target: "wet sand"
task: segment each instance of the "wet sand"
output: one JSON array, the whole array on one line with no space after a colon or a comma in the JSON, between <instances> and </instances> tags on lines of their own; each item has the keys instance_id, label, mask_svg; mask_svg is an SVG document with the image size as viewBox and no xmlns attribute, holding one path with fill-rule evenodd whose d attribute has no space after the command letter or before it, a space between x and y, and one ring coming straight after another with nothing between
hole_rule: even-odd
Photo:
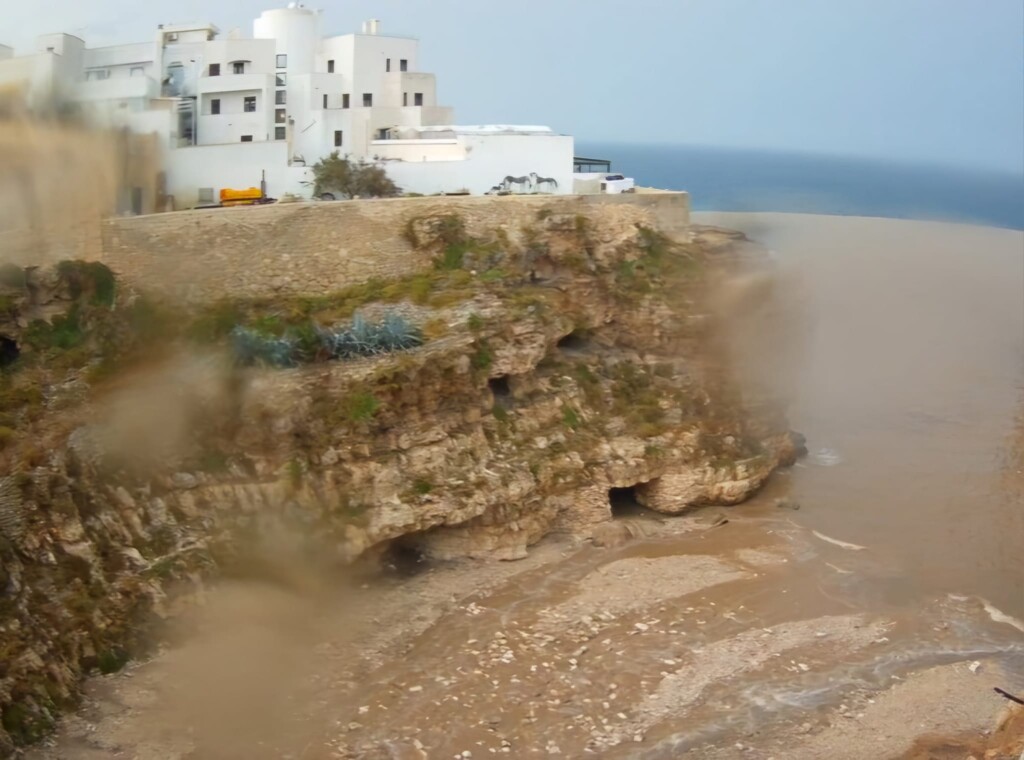
<instances>
[{"instance_id":1,"label":"wet sand","mask_svg":"<svg viewBox=\"0 0 1024 760\"><path fill-rule=\"evenodd\" d=\"M255 588L226 586L212 593L204 632L152 661L89 684L90 700L37 758L453 758L510 757L705 758L882 758L899 756L923 733L988 729L1002 704L992 687L1024 691L1024 582L1021 393L1024 376L1024 233L977 228L831 217L699 214L697 222L739 227L773 247L811 317L808 341L794 367L793 426L807 434L811 457L775 477L751 503L729 509L723 526L696 516L664 520L637 515L643 538L612 550L547 540L519 563L455 563L404 580L351 588L299 602ZM774 506L782 495L801 504L798 512Z\"/></svg>"}]
</instances>

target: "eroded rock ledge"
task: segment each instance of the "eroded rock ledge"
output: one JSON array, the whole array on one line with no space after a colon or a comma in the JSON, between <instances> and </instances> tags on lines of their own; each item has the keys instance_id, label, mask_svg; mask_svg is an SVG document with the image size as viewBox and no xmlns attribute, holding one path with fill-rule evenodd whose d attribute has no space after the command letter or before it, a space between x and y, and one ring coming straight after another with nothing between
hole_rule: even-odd
<instances>
[{"instance_id":1,"label":"eroded rock ledge","mask_svg":"<svg viewBox=\"0 0 1024 760\"><path fill-rule=\"evenodd\" d=\"M44 327L14 313L21 303L40 309L39 298L7 284L8 350L20 358L5 370L6 475L0 479L0 755L47 732L59 711L73 704L82 672L114 670L149 639L153 622L173 613L177 599L255 546L290 541L328 562L347 562L397 544L433 558L521 558L532 544L554 531L585 539L614 520L611 489L630 489L639 503L665 514L743 501L798 452L777 400L735 382L722 315L707 301L720 282L762 255L739 235L697 228L685 240L668 239L638 210L623 208L573 216L541 210L530 224L469 233L455 215L410 218L405 233L415 255L434 261L431 271L313 299L254 300L172 315L173 328L159 333L162 352L138 337L139 294L121 293L104 305L88 283L69 290L55 273L48 292L64 293L75 314L75 361L69 361ZM367 317L392 309L422 328L427 340L419 349L352 361L311 361L289 369L233 366L210 324L240 322L278 331L302 327L294 315L326 324L357 309ZM124 356L103 341L114 325ZM168 310L156 304L144 329Z\"/></svg>"}]
</instances>

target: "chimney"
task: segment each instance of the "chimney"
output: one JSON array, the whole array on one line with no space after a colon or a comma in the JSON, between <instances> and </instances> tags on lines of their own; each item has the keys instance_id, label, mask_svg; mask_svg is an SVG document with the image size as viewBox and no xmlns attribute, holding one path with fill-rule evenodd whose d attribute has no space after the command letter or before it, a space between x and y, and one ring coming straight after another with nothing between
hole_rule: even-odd
<instances>
[{"instance_id":1,"label":"chimney","mask_svg":"<svg viewBox=\"0 0 1024 760\"><path fill-rule=\"evenodd\" d=\"M377 19L371 19L363 23L363 33L369 35L376 35L379 33L380 21Z\"/></svg>"}]
</instances>

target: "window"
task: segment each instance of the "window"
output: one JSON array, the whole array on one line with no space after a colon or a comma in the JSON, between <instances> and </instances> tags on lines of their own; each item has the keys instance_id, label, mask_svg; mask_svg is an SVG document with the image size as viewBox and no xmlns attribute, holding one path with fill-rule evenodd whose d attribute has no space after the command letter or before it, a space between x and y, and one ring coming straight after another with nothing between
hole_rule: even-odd
<instances>
[{"instance_id":1,"label":"window","mask_svg":"<svg viewBox=\"0 0 1024 760\"><path fill-rule=\"evenodd\" d=\"M423 106L423 93L414 93L414 106Z\"/></svg>"},{"instance_id":2,"label":"window","mask_svg":"<svg viewBox=\"0 0 1024 760\"><path fill-rule=\"evenodd\" d=\"M287 68L287 54L278 54L276 57L276 67L279 69L283 69Z\"/></svg>"},{"instance_id":3,"label":"window","mask_svg":"<svg viewBox=\"0 0 1024 760\"><path fill-rule=\"evenodd\" d=\"M245 64L241 61L237 61L232 63L233 69L233 74L244 74L244 70Z\"/></svg>"},{"instance_id":4,"label":"window","mask_svg":"<svg viewBox=\"0 0 1024 760\"><path fill-rule=\"evenodd\" d=\"M210 111L211 115L219 115L221 112L221 103L220 99L211 99L210 104Z\"/></svg>"},{"instance_id":5,"label":"window","mask_svg":"<svg viewBox=\"0 0 1024 760\"><path fill-rule=\"evenodd\" d=\"M373 101L372 103L373 97L371 93L363 93L363 107L372 107Z\"/></svg>"},{"instance_id":6,"label":"window","mask_svg":"<svg viewBox=\"0 0 1024 760\"><path fill-rule=\"evenodd\" d=\"M245 96L244 99L244 112L256 112L256 96Z\"/></svg>"},{"instance_id":7,"label":"window","mask_svg":"<svg viewBox=\"0 0 1024 760\"><path fill-rule=\"evenodd\" d=\"M328 108L328 95L325 93L323 96L323 108L326 109Z\"/></svg>"},{"instance_id":8,"label":"window","mask_svg":"<svg viewBox=\"0 0 1024 760\"><path fill-rule=\"evenodd\" d=\"M350 94L342 94L342 109L346 109L350 108Z\"/></svg>"},{"instance_id":9,"label":"window","mask_svg":"<svg viewBox=\"0 0 1024 760\"><path fill-rule=\"evenodd\" d=\"M276 73L276 87L282 87L286 86L287 80L287 75L284 73Z\"/></svg>"},{"instance_id":10,"label":"window","mask_svg":"<svg viewBox=\"0 0 1024 760\"><path fill-rule=\"evenodd\" d=\"M327 73L335 73L335 60L327 60Z\"/></svg>"},{"instance_id":11,"label":"window","mask_svg":"<svg viewBox=\"0 0 1024 760\"><path fill-rule=\"evenodd\" d=\"M145 72L144 67L140 66L133 66L130 71L130 76L135 77L144 76Z\"/></svg>"},{"instance_id":12,"label":"window","mask_svg":"<svg viewBox=\"0 0 1024 760\"><path fill-rule=\"evenodd\" d=\"M403 106L408 106L408 94L407 92L403 92Z\"/></svg>"},{"instance_id":13,"label":"window","mask_svg":"<svg viewBox=\"0 0 1024 760\"><path fill-rule=\"evenodd\" d=\"M253 136L251 135L242 135L240 139L241 142L253 142Z\"/></svg>"},{"instance_id":14,"label":"window","mask_svg":"<svg viewBox=\"0 0 1024 760\"><path fill-rule=\"evenodd\" d=\"M400 62L400 71L403 72L407 72L408 70L408 63L407 59L401 59Z\"/></svg>"},{"instance_id":15,"label":"window","mask_svg":"<svg viewBox=\"0 0 1024 760\"><path fill-rule=\"evenodd\" d=\"M285 90L277 90L275 94L275 103L278 105L286 105L286 94L287 94Z\"/></svg>"},{"instance_id":16,"label":"window","mask_svg":"<svg viewBox=\"0 0 1024 760\"><path fill-rule=\"evenodd\" d=\"M221 67L219 63L211 63L209 66L209 76L219 76L221 73Z\"/></svg>"},{"instance_id":17,"label":"window","mask_svg":"<svg viewBox=\"0 0 1024 760\"><path fill-rule=\"evenodd\" d=\"M386 72L390 72L391 70L391 59L387 57L386 62Z\"/></svg>"},{"instance_id":18,"label":"window","mask_svg":"<svg viewBox=\"0 0 1024 760\"><path fill-rule=\"evenodd\" d=\"M284 140L287 136L286 127L275 127L275 140Z\"/></svg>"},{"instance_id":19,"label":"window","mask_svg":"<svg viewBox=\"0 0 1024 760\"><path fill-rule=\"evenodd\" d=\"M343 131L337 129L334 133L334 147L341 147L343 143Z\"/></svg>"},{"instance_id":20,"label":"window","mask_svg":"<svg viewBox=\"0 0 1024 760\"><path fill-rule=\"evenodd\" d=\"M97 80L104 80L108 78L109 72L105 70L91 70L86 72L86 81Z\"/></svg>"},{"instance_id":21,"label":"window","mask_svg":"<svg viewBox=\"0 0 1024 760\"><path fill-rule=\"evenodd\" d=\"M275 110L275 123L279 124L283 124L286 120L286 109L280 108Z\"/></svg>"}]
</instances>

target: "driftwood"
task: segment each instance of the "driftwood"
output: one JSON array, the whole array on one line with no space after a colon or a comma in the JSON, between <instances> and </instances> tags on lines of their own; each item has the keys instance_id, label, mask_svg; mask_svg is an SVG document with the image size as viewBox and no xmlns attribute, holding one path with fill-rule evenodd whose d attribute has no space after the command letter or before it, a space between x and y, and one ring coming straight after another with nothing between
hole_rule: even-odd
<instances>
[{"instance_id":1,"label":"driftwood","mask_svg":"<svg viewBox=\"0 0 1024 760\"><path fill-rule=\"evenodd\" d=\"M1016 696L998 687L994 687L994 691L1005 698L1020 705L1024 705L1024 699Z\"/></svg>"}]
</instances>

